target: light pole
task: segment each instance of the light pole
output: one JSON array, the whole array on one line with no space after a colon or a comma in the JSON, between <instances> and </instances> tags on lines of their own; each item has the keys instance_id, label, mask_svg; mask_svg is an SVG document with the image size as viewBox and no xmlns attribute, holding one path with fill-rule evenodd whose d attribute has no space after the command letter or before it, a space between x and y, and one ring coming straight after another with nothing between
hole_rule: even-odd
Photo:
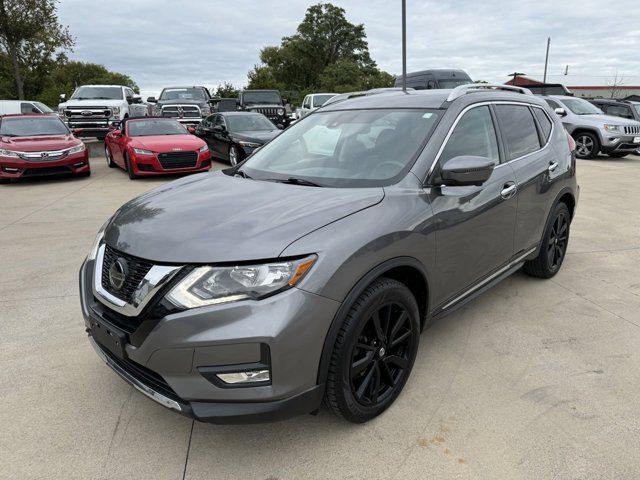
<instances>
[{"instance_id":1,"label":"light pole","mask_svg":"<svg viewBox=\"0 0 640 480\"><path fill-rule=\"evenodd\" d=\"M543 82L542 92L543 96L546 92L547 74L548 59L549 55L550 41L550 37L548 37L546 52L544 69Z\"/></svg>"},{"instance_id":2,"label":"light pole","mask_svg":"<svg viewBox=\"0 0 640 480\"><path fill-rule=\"evenodd\" d=\"M406 91L406 0L401 0L402 6L402 88L405 93Z\"/></svg>"}]
</instances>

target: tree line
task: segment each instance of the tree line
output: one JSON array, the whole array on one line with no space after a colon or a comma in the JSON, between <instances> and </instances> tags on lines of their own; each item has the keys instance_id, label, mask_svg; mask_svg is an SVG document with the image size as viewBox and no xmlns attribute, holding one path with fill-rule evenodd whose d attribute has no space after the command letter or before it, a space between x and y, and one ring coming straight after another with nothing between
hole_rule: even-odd
<instances>
[{"instance_id":1,"label":"tree line","mask_svg":"<svg viewBox=\"0 0 640 480\"><path fill-rule=\"evenodd\" d=\"M339 93L392 86L395 79L392 75L379 69L370 55L364 25L349 23L345 10L330 3L319 3L308 8L294 35L283 37L279 46L267 46L260 51L259 62L248 74L248 89L278 89L292 102L299 103L307 93L322 91ZM57 105L60 92L70 94L76 86L84 84L120 84L130 86L138 93L138 87L132 78L124 74L110 71L102 65L68 60L67 53L72 51L75 41L67 26L61 25L56 14L57 0L0 0L0 98L37 100L52 106ZM240 88L228 83L222 83L213 94L222 97L236 97Z\"/></svg>"}]
</instances>

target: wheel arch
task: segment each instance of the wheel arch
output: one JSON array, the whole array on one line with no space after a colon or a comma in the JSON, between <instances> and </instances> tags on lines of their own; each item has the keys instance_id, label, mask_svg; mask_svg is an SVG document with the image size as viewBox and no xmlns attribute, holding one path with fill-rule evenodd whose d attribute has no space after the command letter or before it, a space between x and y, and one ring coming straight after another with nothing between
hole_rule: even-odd
<instances>
[{"instance_id":1,"label":"wheel arch","mask_svg":"<svg viewBox=\"0 0 640 480\"><path fill-rule=\"evenodd\" d=\"M598 128L593 127L583 126L578 126L571 132L571 136L575 139L581 133L589 133L594 134L597 138L601 146L602 144L602 137L600 132Z\"/></svg>"},{"instance_id":2,"label":"wheel arch","mask_svg":"<svg viewBox=\"0 0 640 480\"><path fill-rule=\"evenodd\" d=\"M332 321L324 341L318 371L317 384L325 384L334 344L343 322L353 303L372 282L383 276L394 279L404 284L413 294L417 301L420 315L421 328L424 328L429 311L429 284L427 271L423 264L413 257L398 257L388 260L376 266L358 280L348 293L334 317Z\"/></svg>"}]
</instances>

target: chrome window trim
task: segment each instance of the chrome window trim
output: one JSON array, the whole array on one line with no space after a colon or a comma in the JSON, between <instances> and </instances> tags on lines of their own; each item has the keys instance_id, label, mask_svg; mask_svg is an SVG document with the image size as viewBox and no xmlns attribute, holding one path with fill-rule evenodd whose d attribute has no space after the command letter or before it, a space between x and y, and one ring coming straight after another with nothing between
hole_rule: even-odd
<instances>
[{"instance_id":1,"label":"chrome window trim","mask_svg":"<svg viewBox=\"0 0 640 480\"><path fill-rule=\"evenodd\" d=\"M97 253L95 262L92 288L94 296L102 303L117 312L127 316L137 316L155 295L183 266L172 266L154 265L149 271L136 288L132 296L132 302L128 303L113 295L106 290L102 285L102 272L104 261L105 244L103 243L99 248Z\"/></svg>"},{"instance_id":2,"label":"chrome window trim","mask_svg":"<svg viewBox=\"0 0 640 480\"><path fill-rule=\"evenodd\" d=\"M503 104L510 104L538 108L542 110L552 123L552 129L545 145L541 147L537 150L513 159L504 162L497 165L495 168L505 165L541 151L549 145L556 125L546 112L543 107L539 105L521 101L508 101L496 100L494 101L486 101L472 104L464 108L458 115L450 128L431 165L425 177L425 183L433 172L437 163L453 132L458 123L464 114L474 108L483 106ZM498 126L497 134L501 133Z\"/></svg>"}]
</instances>

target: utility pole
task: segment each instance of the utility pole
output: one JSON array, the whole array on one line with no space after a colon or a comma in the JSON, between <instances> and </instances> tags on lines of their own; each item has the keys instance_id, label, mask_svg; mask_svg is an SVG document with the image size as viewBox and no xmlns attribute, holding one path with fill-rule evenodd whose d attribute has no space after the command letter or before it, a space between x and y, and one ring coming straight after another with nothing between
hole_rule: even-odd
<instances>
[{"instance_id":1,"label":"utility pole","mask_svg":"<svg viewBox=\"0 0 640 480\"><path fill-rule=\"evenodd\" d=\"M550 43L550 37L548 37L545 60L544 70L543 83L542 94L544 95L545 94L547 79L547 70L549 53Z\"/></svg>"},{"instance_id":2,"label":"utility pole","mask_svg":"<svg viewBox=\"0 0 640 480\"><path fill-rule=\"evenodd\" d=\"M405 93L406 91L406 0L401 0L402 6L402 88Z\"/></svg>"},{"instance_id":3,"label":"utility pole","mask_svg":"<svg viewBox=\"0 0 640 480\"><path fill-rule=\"evenodd\" d=\"M527 74L520 72L514 72L514 73L507 75L513 77L513 85L516 86L516 80L518 76L523 76Z\"/></svg>"}]
</instances>

